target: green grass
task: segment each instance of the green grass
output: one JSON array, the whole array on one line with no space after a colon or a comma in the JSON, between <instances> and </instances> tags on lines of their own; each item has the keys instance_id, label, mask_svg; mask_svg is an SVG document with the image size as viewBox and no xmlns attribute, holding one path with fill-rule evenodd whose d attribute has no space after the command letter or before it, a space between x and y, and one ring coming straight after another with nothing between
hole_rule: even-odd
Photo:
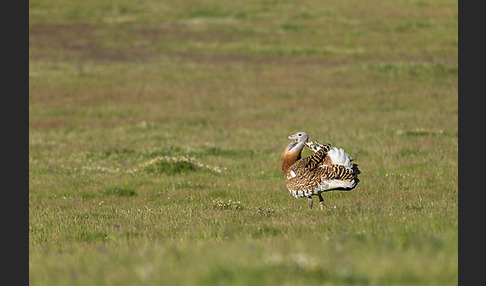
<instances>
[{"instance_id":1,"label":"green grass","mask_svg":"<svg viewBox=\"0 0 486 286\"><path fill-rule=\"evenodd\" d=\"M179 1L173 5L156 1L83 1L74 3L52 0L29 2L29 280L32 285L444 285L458 284L458 106L457 1L384 1L322 3L318 1ZM357 188L349 192L332 192L324 194L325 210L308 209L306 199L294 199L285 187L285 178L280 169L280 154L288 142L287 136L298 131L308 132L310 140L337 145L355 158L362 172Z\"/></svg>"}]
</instances>

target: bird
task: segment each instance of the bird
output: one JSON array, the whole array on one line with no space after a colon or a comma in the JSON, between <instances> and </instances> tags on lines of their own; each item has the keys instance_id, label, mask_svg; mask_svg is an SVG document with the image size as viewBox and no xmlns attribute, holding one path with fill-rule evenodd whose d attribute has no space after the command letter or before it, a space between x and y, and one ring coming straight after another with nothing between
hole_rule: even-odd
<instances>
[{"instance_id":1,"label":"bird","mask_svg":"<svg viewBox=\"0 0 486 286\"><path fill-rule=\"evenodd\" d=\"M317 142L309 142L309 135L305 132L298 132L287 137L292 141L285 148L282 153L281 160L281 169L287 178L286 182L286 186L292 195L297 198L308 197L308 207L312 210L313 202L312 196L318 196L320 209L324 208L323 192L338 190L346 191L354 189L357 185L359 181L358 176L361 173L357 164L351 162L354 160L341 148L337 148L329 143L323 145ZM313 152L312 155L302 158L301 152L305 146Z\"/></svg>"}]
</instances>

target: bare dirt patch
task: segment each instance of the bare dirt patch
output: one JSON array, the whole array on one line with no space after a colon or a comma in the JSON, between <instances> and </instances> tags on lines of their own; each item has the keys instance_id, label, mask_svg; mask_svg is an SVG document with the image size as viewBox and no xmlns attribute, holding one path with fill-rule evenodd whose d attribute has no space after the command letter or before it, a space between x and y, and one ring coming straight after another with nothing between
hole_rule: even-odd
<instances>
[{"instance_id":1,"label":"bare dirt patch","mask_svg":"<svg viewBox=\"0 0 486 286\"><path fill-rule=\"evenodd\" d=\"M116 37L123 37L120 33L116 34L112 27L104 26L100 27L81 24L77 25L36 26L29 27L29 60L40 60L77 61L82 60L105 61L127 61L146 60L154 57L157 54L147 48L141 47L133 47L129 42L115 41L119 44L113 45L109 44L111 38Z\"/></svg>"}]
</instances>

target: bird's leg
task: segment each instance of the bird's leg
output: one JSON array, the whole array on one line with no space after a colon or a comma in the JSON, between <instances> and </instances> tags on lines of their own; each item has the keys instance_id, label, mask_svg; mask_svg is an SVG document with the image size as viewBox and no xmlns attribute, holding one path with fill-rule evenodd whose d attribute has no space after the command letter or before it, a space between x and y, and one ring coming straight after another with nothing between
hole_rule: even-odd
<instances>
[{"instance_id":1,"label":"bird's leg","mask_svg":"<svg viewBox=\"0 0 486 286\"><path fill-rule=\"evenodd\" d=\"M322 196L319 192L318 196L319 198L319 205L321 210L325 209L324 208L324 201Z\"/></svg>"},{"instance_id":2,"label":"bird's leg","mask_svg":"<svg viewBox=\"0 0 486 286\"><path fill-rule=\"evenodd\" d=\"M310 196L308 196L308 204L310 209L312 209L313 203L312 197Z\"/></svg>"}]
</instances>

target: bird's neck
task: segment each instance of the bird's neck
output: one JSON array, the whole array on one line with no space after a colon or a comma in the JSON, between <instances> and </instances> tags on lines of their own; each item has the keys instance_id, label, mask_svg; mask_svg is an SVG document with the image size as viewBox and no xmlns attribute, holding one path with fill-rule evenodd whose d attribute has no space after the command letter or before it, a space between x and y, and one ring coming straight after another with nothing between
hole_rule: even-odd
<instances>
[{"instance_id":1,"label":"bird's neck","mask_svg":"<svg viewBox=\"0 0 486 286\"><path fill-rule=\"evenodd\" d=\"M304 144L302 143L290 143L284 150L282 154L281 161L281 167L282 171L286 174L289 168L296 162L300 159L301 159L301 152L303 148Z\"/></svg>"}]
</instances>

